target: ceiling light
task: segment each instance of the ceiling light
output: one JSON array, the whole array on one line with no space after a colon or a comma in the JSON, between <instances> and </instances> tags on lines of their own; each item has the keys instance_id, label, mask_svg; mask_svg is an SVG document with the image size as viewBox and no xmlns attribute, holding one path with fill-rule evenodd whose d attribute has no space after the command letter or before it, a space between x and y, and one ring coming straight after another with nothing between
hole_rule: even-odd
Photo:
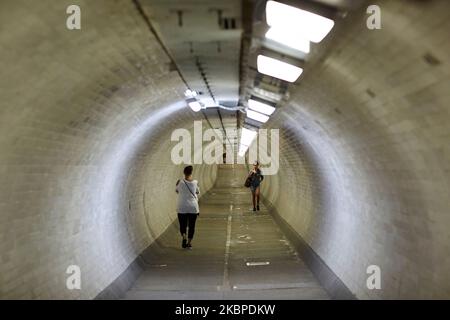
<instances>
[{"instance_id":1,"label":"ceiling light","mask_svg":"<svg viewBox=\"0 0 450 320\"><path fill-rule=\"evenodd\" d=\"M250 100L249 98L248 103L249 108L260 113L262 113L266 115L272 115L275 110L275 108L274 107L264 103L251 99Z\"/></svg>"},{"instance_id":2,"label":"ceiling light","mask_svg":"<svg viewBox=\"0 0 450 320\"><path fill-rule=\"evenodd\" d=\"M266 33L265 37L271 40L275 41L292 48L302 52L307 53L306 54L310 52L310 41L299 36L296 30L292 30L288 33L287 30L281 28L271 27L267 33Z\"/></svg>"},{"instance_id":3,"label":"ceiling light","mask_svg":"<svg viewBox=\"0 0 450 320\"><path fill-rule=\"evenodd\" d=\"M193 90L187 89L184 94L186 96L184 97L191 98L197 96L197 92Z\"/></svg>"},{"instance_id":4,"label":"ceiling light","mask_svg":"<svg viewBox=\"0 0 450 320\"><path fill-rule=\"evenodd\" d=\"M191 102L188 103L188 104L191 109L195 112L196 112L200 111L202 107L200 103L201 102L195 101Z\"/></svg>"},{"instance_id":5,"label":"ceiling light","mask_svg":"<svg viewBox=\"0 0 450 320\"><path fill-rule=\"evenodd\" d=\"M290 82L295 82L302 73L303 69L287 63L271 58L262 55L258 55L257 62L258 72L277 78Z\"/></svg>"},{"instance_id":6,"label":"ceiling light","mask_svg":"<svg viewBox=\"0 0 450 320\"><path fill-rule=\"evenodd\" d=\"M299 37L310 40L315 43L322 41L325 36L330 32L334 25L334 21L316 14L274 1L268 1L266 7L266 19L269 26L284 30L290 33L294 30Z\"/></svg>"},{"instance_id":7,"label":"ceiling light","mask_svg":"<svg viewBox=\"0 0 450 320\"><path fill-rule=\"evenodd\" d=\"M261 113L253 111L254 110L247 110L247 117L251 119L256 120L256 121L264 123L268 121L269 119L269 117Z\"/></svg>"},{"instance_id":8,"label":"ceiling light","mask_svg":"<svg viewBox=\"0 0 450 320\"><path fill-rule=\"evenodd\" d=\"M248 146L240 145L239 149L238 154L240 157L243 157L248 149Z\"/></svg>"},{"instance_id":9,"label":"ceiling light","mask_svg":"<svg viewBox=\"0 0 450 320\"><path fill-rule=\"evenodd\" d=\"M267 90L258 87L254 87L253 90L256 93L268 99L270 99L278 101L282 99L282 95L278 93L277 93Z\"/></svg>"},{"instance_id":10,"label":"ceiling light","mask_svg":"<svg viewBox=\"0 0 450 320\"><path fill-rule=\"evenodd\" d=\"M247 147L251 145L257 134L257 132L246 128L242 128L241 133L241 138L240 142L241 146L245 146Z\"/></svg>"}]
</instances>

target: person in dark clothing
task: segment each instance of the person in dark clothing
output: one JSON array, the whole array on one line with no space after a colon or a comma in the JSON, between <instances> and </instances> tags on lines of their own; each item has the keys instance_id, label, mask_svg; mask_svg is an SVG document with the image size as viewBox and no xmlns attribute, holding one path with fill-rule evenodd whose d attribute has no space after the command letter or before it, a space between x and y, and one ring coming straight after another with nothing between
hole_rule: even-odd
<instances>
[{"instance_id":1,"label":"person in dark clothing","mask_svg":"<svg viewBox=\"0 0 450 320\"><path fill-rule=\"evenodd\" d=\"M248 174L251 180L250 188L252 193L253 211L260 210L259 204L260 198L260 185L264 177L259 167L259 163L260 162L256 161L253 166L253 167L252 171Z\"/></svg>"},{"instance_id":2,"label":"person in dark clothing","mask_svg":"<svg viewBox=\"0 0 450 320\"><path fill-rule=\"evenodd\" d=\"M197 180L193 180L192 174L194 169L191 165L184 168L184 179L178 180L176 184L176 193L178 193L177 209L180 228L180 232L182 236L182 248L192 248L191 242L194 236L196 219L199 214L198 196L200 193ZM188 228L188 234L186 239L186 232Z\"/></svg>"}]
</instances>

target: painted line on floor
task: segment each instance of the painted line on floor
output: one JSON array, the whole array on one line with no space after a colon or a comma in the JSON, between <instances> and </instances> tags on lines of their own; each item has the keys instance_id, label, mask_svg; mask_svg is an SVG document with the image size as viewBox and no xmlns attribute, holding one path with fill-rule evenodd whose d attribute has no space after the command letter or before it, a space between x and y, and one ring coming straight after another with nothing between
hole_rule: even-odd
<instances>
[{"instance_id":1,"label":"painted line on floor","mask_svg":"<svg viewBox=\"0 0 450 320\"><path fill-rule=\"evenodd\" d=\"M225 250L224 265L224 271L222 285L222 290L230 290L229 275L228 267L229 261L230 250L231 238L231 229L232 217L231 213L233 209L233 205L231 203L230 205L230 214L228 215L227 232L226 246Z\"/></svg>"},{"instance_id":2,"label":"painted line on floor","mask_svg":"<svg viewBox=\"0 0 450 320\"><path fill-rule=\"evenodd\" d=\"M265 262L247 262L246 265L249 266L263 266L268 265L271 263L267 261L263 261Z\"/></svg>"},{"instance_id":3,"label":"painted line on floor","mask_svg":"<svg viewBox=\"0 0 450 320\"><path fill-rule=\"evenodd\" d=\"M281 289L285 289L308 288L320 288L320 284L319 286L316 282L303 282L299 283L266 283L242 284L234 285L233 288L235 290L262 290Z\"/></svg>"}]
</instances>

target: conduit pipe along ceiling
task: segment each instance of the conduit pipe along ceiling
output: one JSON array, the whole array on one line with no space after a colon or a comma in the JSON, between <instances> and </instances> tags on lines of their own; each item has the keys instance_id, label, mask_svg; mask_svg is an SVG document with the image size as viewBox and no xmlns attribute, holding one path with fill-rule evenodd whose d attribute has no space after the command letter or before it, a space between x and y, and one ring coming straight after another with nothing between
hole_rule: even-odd
<instances>
[{"instance_id":1,"label":"conduit pipe along ceiling","mask_svg":"<svg viewBox=\"0 0 450 320\"><path fill-rule=\"evenodd\" d=\"M321 16L315 13L274 1L268 1L266 4L266 22L269 29L265 34L265 38L269 39L282 46L288 47L304 54L310 53L310 42L317 43L321 42L330 32L334 26L334 21L326 17ZM303 72L303 68L281 60L261 54L257 55L257 69L259 73L291 83L296 82ZM248 107L246 112L247 118L263 124L267 122L276 109L275 106L250 98L247 103ZM248 135L250 130L246 129L242 134L239 150L239 154L244 155L249 146L242 142L243 135ZM268 95L277 93L268 92ZM256 137L256 131L253 135Z\"/></svg>"}]
</instances>

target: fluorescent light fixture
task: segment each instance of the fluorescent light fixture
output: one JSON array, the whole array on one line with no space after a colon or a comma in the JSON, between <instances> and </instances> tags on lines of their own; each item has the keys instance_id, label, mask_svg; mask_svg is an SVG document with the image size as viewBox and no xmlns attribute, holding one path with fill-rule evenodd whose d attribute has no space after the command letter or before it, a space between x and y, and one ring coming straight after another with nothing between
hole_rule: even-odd
<instances>
[{"instance_id":1,"label":"fluorescent light fixture","mask_svg":"<svg viewBox=\"0 0 450 320\"><path fill-rule=\"evenodd\" d=\"M238 154L240 157L243 157L248 149L248 146L240 145L239 149Z\"/></svg>"},{"instance_id":2,"label":"fluorescent light fixture","mask_svg":"<svg viewBox=\"0 0 450 320\"><path fill-rule=\"evenodd\" d=\"M297 8L274 1L268 1L266 5L266 19L269 26L284 30L288 32L293 32L289 30L295 30L298 36L316 43L318 43L323 40L325 36L329 33L334 26L334 21L325 17Z\"/></svg>"},{"instance_id":3,"label":"fluorescent light fixture","mask_svg":"<svg viewBox=\"0 0 450 320\"><path fill-rule=\"evenodd\" d=\"M274 107L264 103L251 99L250 100L249 98L248 103L249 108L260 113L262 113L269 116L275 111L275 108Z\"/></svg>"},{"instance_id":4,"label":"fluorescent light fixture","mask_svg":"<svg viewBox=\"0 0 450 320\"><path fill-rule=\"evenodd\" d=\"M197 96L197 92L193 90L187 89L184 94L186 96L184 97L190 98L195 97Z\"/></svg>"},{"instance_id":5,"label":"fluorescent light fixture","mask_svg":"<svg viewBox=\"0 0 450 320\"><path fill-rule=\"evenodd\" d=\"M268 116L258 112L248 109L246 112L248 118L255 120L259 122L264 123L268 121L269 119L269 117Z\"/></svg>"},{"instance_id":6,"label":"fluorescent light fixture","mask_svg":"<svg viewBox=\"0 0 450 320\"><path fill-rule=\"evenodd\" d=\"M257 87L254 87L253 90L256 93L266 98L278 101L282 99L282 95L278 93L273 92L268 90Z\"/></svg>"},{"instance_id":7,"label":"fluorescent light fixture","mask_svg":"<svg viewBox=\"0 0 450 320\"><path fill-rule=\"evenodd\" d=\"M241 131L241 136L238 154L241 157L243 157L247 151L249 147L257 136L257 132L246 128L242 128Z\"/></svg>"},{"instance_id":8,"label":"fluorescent light fixture","mask_svg":"<svg viewBox=\"0 0 450 320\"><path fill-rule=\"evenodd\" d=\"M241 132L241 136L240 145L242 146L246 146L246 147L250 146L253 141L257 135L257 132L246 128L242 128Z\"/></svg>"},{"instance_id":9,"label":"fluorescent light fixture","mask_svg":"<svg viewBox=\"0 0 450 320\"><path fill-rule=\"evenodd\" d=\"M188 103L189 107L195 112L196 112L200 111L202 107L200 103L201 102L195 101L193 101Z\"/></svg>"},{"instance_id":10,"label":"fluorescent light fixture","mask_svg":"<svg viewBox=\"0 0 450 320\"><path fill-rule=\"evenodd\" d=\"M276 59L270 58L266 56L262 55L258 55L257 62L258 72L289 82L295 82L302 73L303 69Z\"/></svg>"},{"instance_id":11,"label":"fluorescent light fixture","mask_svg":"<svg viewBox=\"0 0 450 320\"><path fill-rule=\"evenodd\" d=\"M306 54L310 52L310 40L303 38L297 34L296 30L292 30L288 31L281 28L271 27L265 36L267 38L302 52L306 53Z\"/></svg>"}]
</instances>

